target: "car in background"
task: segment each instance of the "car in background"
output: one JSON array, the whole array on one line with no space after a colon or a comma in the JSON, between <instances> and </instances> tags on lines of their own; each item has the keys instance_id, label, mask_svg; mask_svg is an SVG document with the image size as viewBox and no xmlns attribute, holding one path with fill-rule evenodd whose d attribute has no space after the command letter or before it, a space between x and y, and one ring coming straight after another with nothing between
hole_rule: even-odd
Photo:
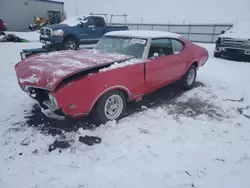
<instances>
[{"instance_id":1,"label":"car in background","mask_svg":"<svg viewBox=\"0 0 250 188\"><path fill-rule=\"evenodd\" d=\"M120 119L124 114L126 110L126 105L128 101L138 101L142 100L143 96L179 80L184 89L191 89L195 82L198 69L205 64L208 59L208 51L204 48L193 43L187 40L178 34L160 31L148 31L137 30L133 31L117 31L106 33L93 49L87 49L67 51L59 51L35 55L20 62L15 65L15 69L18 82L22 90L26 92L39 103L43 113L49 117L63 121L65 117L76 118L81 118L85 116L90 115L96 123L104 123L108 121Z\"/></svg>"},{"instance_id":2,"label":"car in background","mask_svg":"<svg viewBox=\"0 0 250 188\"><path fill-rule=\"evenodd\" d=\"M223 57L229 57L235 59L249 60L250 62L250 23L237 23L230 28L226 31L222 31L222 34L218 37L214 51L214 57L218 58Z\"/></svg>"},{"instance_id":3,"label":"car in background","mask_svg":"<svg viewBox=\"0 0 250 188\"><path fill-rule=\"evenodd\" d=\"M0 18L0 31L6 31L7 29L5 22L4 23L3 19Z\"/></svg>"},{"instance_id":4,"label":"car in background","mask_svg":"<svg viewBox=\"0 0 250 188\"><path fill-rule=\"evenodd\" d=\"M99 16L99 14L95 15L95 14L85 15L87 16L69 18L59 24L49 25L41 28L40 31L41 35L40 36L40 42L46 45L48 45L52 48L59 50L77 50L80 44L96 44L104 34L111 31L128 30L128 26L124 25L120 25L116 26L107 24L107 17L106 22L103 16ZM124 15L125 21L127 15ZM107 16L105 13L104 16ZM110 15L113 17L114 15Z\"/></svg>"}]
</instances>

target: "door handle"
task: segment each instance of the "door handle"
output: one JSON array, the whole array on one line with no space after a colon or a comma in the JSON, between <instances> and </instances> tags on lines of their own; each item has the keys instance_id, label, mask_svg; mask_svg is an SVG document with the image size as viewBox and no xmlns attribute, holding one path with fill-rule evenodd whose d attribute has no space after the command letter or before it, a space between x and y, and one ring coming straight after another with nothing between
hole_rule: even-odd
<instances>
[{"instance_id":1,"label":"door handle","mask_svg":"<svg viewBox=\"0 0 250 188\"><path fill-rule=\"evenodd\" d=\"M97 29L93 28L92 31L96 30Z\"/></svg>"}]
</instances>

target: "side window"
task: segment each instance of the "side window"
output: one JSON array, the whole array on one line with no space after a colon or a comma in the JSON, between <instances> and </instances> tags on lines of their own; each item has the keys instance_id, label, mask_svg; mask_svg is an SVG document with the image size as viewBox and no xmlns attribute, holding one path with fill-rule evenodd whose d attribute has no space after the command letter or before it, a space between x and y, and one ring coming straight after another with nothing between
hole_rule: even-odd
<instances>
[{"instance_id":1,"label":"side window","mask_svg":"<svg viewBox=\"0 0 250 188\"><path fill-rule=\"evenodd\" d=\"M89 27L90 26L94 27L92 26L95 26L94 23L94 21L92 17L89 17L87 23L85 24Z\"/></svg>"},{"instance_id":2,"label":"side window","mask_svg":"<svg viewBox=\"0 0 250 188\"><path fill-rule=\"evenodd\" d=\"M173 51L175 55L176 54L182 51L184 47L184 44L181 42L177 40L174 39L170 39L172 40Z\"/></svg>"},{"instance_id":3,"label":"side window","mask_svg":"<svg viewBox=\"0 0 250 188\"><path fill-rule=\"evenodd\" d=\"M104 20L103 18L97 17L96 16L95 21L96 27L105 27Z\"/></svg>"},{"instance_id":4,"label":"side window","mask_svg":"<svg viewBox=\"0 0 250 188\"><path fill-rule=\"evenodd\" d=\"M163 39L152 39L150 48L148 58L153 57L154 53L158 53L160 57L161 56L165 56L173 54L173 51L172 44L171 40L166 38L161 38Z\"/></svg>"}]
</instances>

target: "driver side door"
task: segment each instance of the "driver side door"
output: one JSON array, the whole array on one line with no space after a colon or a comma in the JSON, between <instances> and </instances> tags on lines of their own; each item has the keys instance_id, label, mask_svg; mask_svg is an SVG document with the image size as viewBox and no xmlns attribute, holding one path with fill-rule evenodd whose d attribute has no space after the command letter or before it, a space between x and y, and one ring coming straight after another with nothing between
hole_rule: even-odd
<instances>
[{"instance_id":1,"label":"driver side door","mask_svg":"<svg viewBox=\"0 0 250 188\"><path fill-rule=\"evenodd\" d=\"M151 92L151 91L159 88L171 82L174 78L175 72L178 65L176 56L174 55L173 50L171 39L167 38L161 38L159 39L152 39L148 57L149 61L145 62L146 72L145 80L147 87L146 92ZM158 54L158 57L154 55Z\"/></svg>"},{"instance_id":2,"label":"driver side door","mask_svg":"<svg viewBox=\"0 0 250 188\"><path fill-rule=\"evenodd\" d=\"M81 43L92 43L90 42L95 41L96 37L96 30L94 19L91 17L89 17L86 23L81 26L78 26L79 35Z\"/></svg>"}]
</instances>

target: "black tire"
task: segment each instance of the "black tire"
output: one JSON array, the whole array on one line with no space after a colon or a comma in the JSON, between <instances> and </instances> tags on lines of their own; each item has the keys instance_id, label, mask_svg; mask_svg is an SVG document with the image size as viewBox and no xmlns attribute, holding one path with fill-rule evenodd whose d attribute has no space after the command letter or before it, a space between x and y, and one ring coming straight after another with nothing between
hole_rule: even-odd
<instances>
[{"instance_id":1,"label":"black tire","mask_svg":"<svg viewBox=\"0 0 250 188\"><path fill-rule=\"evenodd\" d=\"M76 39L72 38L71 36L70 38L66 38L63 44L63 50L74 50L78 49L79 45Z\"/></svg>"},{"instance_id":2,"label":"black tire","mask_svg":"<svg viewBox=\"0 0 250 188\"><path fill-rule=\"evenodd\" d=\"M221 57L221 53L214 53L214 57L219 58Z\"/></svg>"},{"instance_id":3,"label":"black tire","mask_svg":"<svg viewBox=\"0 0 250 188\"><path fill-rule=\"evenodd\" d=\"M122 118L126 110L126 100L125 96L123 92L118 90L114 90L107 93L102 96L95 105L91 113L91 118L94 123L99 125L100 124L104 124L109 121L116 120L118 120ZM122 102L122 109L118 110L118 112L121 111L120 113L116 113L120 115L114 119L109 119L106 115L105 110L105 106L106 102L112 97L116 97L120 98L121 101L119 102Z\"/></svg>"},{"instance_id":4,"label":"black tire","mask_svg":"<svg viewBox=\"0 0 250 188\"><path fill-rule=\"evenodd\" d=\"M186 73L183 77L181 81L182 83L182 85L185 90L189 90L192 89L194 84L196 80L197 72L197 67L195 65L191 65L187 72ZM189 76L191 73L191 71L194 75L195 73L193 80L192 78L192 82L190 81L189 80Z\"/></svg>"}]
</instances>

